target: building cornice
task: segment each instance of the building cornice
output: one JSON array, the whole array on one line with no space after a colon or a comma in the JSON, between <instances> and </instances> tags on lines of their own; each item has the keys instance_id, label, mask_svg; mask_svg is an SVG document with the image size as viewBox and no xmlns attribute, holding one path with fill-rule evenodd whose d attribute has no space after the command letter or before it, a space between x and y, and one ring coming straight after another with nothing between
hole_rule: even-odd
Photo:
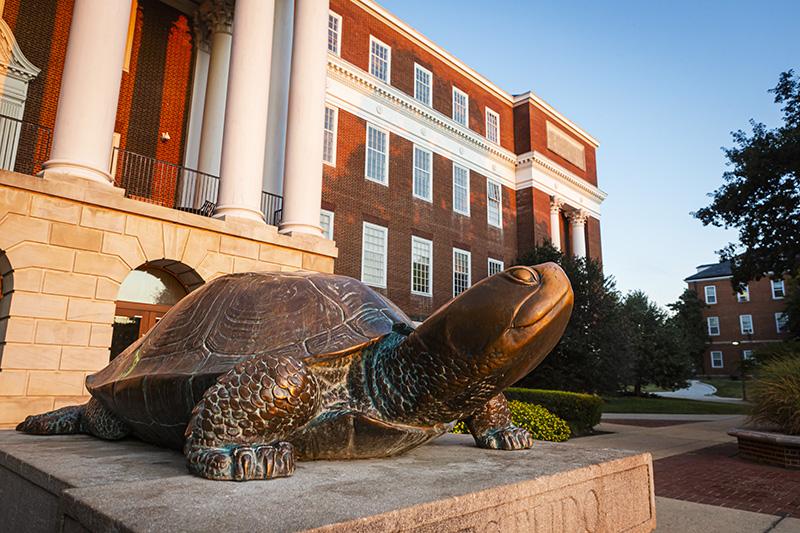
<instances>
[{"instance_id":1,"label":"building cornice","mask_svg":"<svg viewBox=\"0 0 800 533\"><path fill-rule=\"evenodd\" d=\"M517 161L517 167L523 167L526 165L534 165L546 170L560 178L567 183L578 189L599 203L606 199L607 193L583 179L565 169L536 151L532 151L519 155Z\"/></svg>"},{"instance_id":2,"label":"building cornice","mask_svg":"<svg viewBox=\"0 0 800 533\"><path fill-rule=\"evenodd\" d=\"M328 73L346 82L350 85L367 94L374 95L412 115L416 118L460 141L466 141L475 148L490 154L502 164L513 165L517 163L517 156L509 150L490 142L482 136L456 122L442 113L417 101L408 95L385 83L335 55L329 53L328 60Z\"/></svg>"},{"instance_id":3,"label":"building cornice","mask_svg":"<svg viewBox=\"0 0 800 533\"><path fill-rule=\"evenodd\" d=\"M543 99L530 91L514 97L514 107L526 103L530 103L541 108L550 114L570 130L595 148L599 147L599 141L575 123L562 115Z\"/></svg>"}]
</instances>

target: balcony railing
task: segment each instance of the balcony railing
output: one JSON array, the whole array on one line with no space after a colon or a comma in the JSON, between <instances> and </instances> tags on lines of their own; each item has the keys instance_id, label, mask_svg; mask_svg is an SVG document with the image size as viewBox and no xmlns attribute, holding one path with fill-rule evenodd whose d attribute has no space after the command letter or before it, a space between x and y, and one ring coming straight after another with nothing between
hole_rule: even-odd
<instances>
[{"instance_id":1,"label":"balcony railing","mask_svg":"<svg viewBox=\"0 0 800 533\"><path fill-rule=\"evenodd\" d=\"M0 168L30 175L37 175L42 169L42 163L49 159L52 140L52 130L45 126L0 114Z\"/></svg>"},{"instance_id":2,"label":"balcony railing","mask_svg":"<svg viewBox=\"0 0 800 533\"><path fill-rule=\"evenodd\" d=\"M128 197L205 216L211 216L217 203L219 188L219 177L215 176L172 163L139 154L122 149L116 148L113 155L111 172L114 177L115 185L124 189ZM282 208L282 197L262 190L261 203L261 210L268 224L279 225Z\"/></svg>"}]
</instances>

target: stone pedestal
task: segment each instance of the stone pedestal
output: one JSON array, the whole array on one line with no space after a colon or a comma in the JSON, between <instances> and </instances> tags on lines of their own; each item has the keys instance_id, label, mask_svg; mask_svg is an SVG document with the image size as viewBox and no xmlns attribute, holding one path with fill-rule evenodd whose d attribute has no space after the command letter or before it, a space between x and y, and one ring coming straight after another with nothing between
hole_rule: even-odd
<instances>
[{"instance_id":1,"label":"stone pedestal","mask_svg":"<svg viewBox=\"0 0 800 533\"><path fill-rule=\"evenodd\" d=\"M134 441L104 442L85 436L40 437L0 431L0 515L9 531L284 531L365 532L372 531L489 532L647 532L656 527L651 455L605 449L592 451L573 444L537 443L533 450L522 452L487 451L475 448L469 436L448 435L400 457L378 460L300 463L293 478L242 483L210 481L188 475L181 454Z\"/></svg>"}]
</instances>

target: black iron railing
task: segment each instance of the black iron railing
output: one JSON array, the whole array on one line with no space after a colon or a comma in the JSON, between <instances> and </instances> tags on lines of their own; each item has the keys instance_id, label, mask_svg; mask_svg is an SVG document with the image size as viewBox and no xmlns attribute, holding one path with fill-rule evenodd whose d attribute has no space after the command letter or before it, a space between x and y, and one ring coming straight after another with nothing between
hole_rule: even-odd
<instances>
[{"instance_id":1,"label":"black iron railing","mask_svg":"<svg viewBox=\"0 0 800 533\"><path fill-rule=\"evenodd\" d=\"M0 168L30 175L37 175L42 169L42 164L49 159L52 140L52 130L39 124L22 120L4 115L0 115Z\"/></svg>"},{"instance_id":2,"label":"black iron railing","mask_svg":"<svg viewBox=\"0 0 800 533\"><path fill-rule=\"evenodd\" d=\"M217 202L219 190L219 177L182 166L125 150L116 148L113 155L111 172L116 186L124 188L128 197L206 216L212 216ZM280 224L280 215L282 207L282 197L263 190L261 198L261 209L268 224L276 225Z\"/></svg>"}]
</instances>

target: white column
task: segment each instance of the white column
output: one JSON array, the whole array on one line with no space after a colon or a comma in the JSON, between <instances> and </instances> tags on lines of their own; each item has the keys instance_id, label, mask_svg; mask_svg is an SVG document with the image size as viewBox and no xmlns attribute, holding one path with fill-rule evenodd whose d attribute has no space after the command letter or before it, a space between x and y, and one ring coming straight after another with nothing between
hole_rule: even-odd
<instances>
[{"instance_id":1,"label":"white column","mask_svg":"<svg viewBox=\"0 0 800 533\"><path fill-rule=\"evenodd\" d=\"M43 164L45 178L62 175L87 179L110 185L114 180L109 172L112 152L113 137L131 8L131 0L75 0L63 72L50 160Z\"/></svg>"},{"instance_id":2,"label":"white column","mask_svg":"<svg viewBox=\"0 0 800 533\"><path fill-rule=\"evenodd\" d=\"M212 0L201 6L201 16L205 17L211 31L211 51L209 63L198 160L198 170L214 176L219 176L227 91L232 40L233 4L231 0Z\"/></svg>"},{"instance_id":3,"label":"white column","mask_svg":"<svg viewBox=\"0 0 800 533\"><path fill-rule=\"evenodd\" d=\"M554 247L559 250L562 250L560 229L561 213L563 202L560 198L553 196L550 203L550 232L551 242Z\"/></svg>"},{"instance_id":4,"label":"white column","mask_svg":"<svg viewBox=\"0 0 800 533\"><path fill-rule=\"evenodd\" d=\"M204 20L196 11L194 21L194 63L191 98L188 121L186 129L186 136L183 166L193 171L184 171L181 182L181 193L180 206L185 207L191 207L194 203L198 177L194 171L198 168L198 163L206 89L210 59L210 31Z\"/></svg>"},{"instance_id":5,"label":"white column","mask_svg":"<svg viewBox=\"0 0 800 533\"><path fill-rule=\"evenodd\" d=\"M294 0L275 0L275 21L272 45L272 63L270 85L269 107L270 111L267 124L267 144L264 165L264 190L277 195L283 195L283 180L285 165L286 135L292 46L294 9Z\"/></svg>"},{"instance_id":6,"label":"white column","mask_svg":"<svg viewBox=\"0 0 800 533\"><path fill-rule=\"evenodd\" d=\"M571 212L568 216L570 223L570 237L572 244L572 254L577 257L586 257L585 225L588 217L587 213L581 210Z\"/></svg>"},{"instance_id":7,"label":"white column","mask_svg":"<svg viewBox=\"0 0 800 533\"><path fill-rule=\"evenodd\" d=\"M235 217L264 222L264 216L260 209L267 127L274 14L274 0L237 0L234 15L234 29L229 80L228 85L221 167L219 196L214 216L220 218Z\"/></svg>"},{"instance_id":8,"label":"white column","mask_svg":"<svg viewBox=\"0 0 800 533\"><path fill-rule=\"evenodd\" d=\"M323 123L324 117L327 69L327 25L329 10L329 0L296 0L290 84L284 184L283 218L280 231L284 233L295 232L321 236L320 215L322 184Z\"/></svg>"}]
</instances>

